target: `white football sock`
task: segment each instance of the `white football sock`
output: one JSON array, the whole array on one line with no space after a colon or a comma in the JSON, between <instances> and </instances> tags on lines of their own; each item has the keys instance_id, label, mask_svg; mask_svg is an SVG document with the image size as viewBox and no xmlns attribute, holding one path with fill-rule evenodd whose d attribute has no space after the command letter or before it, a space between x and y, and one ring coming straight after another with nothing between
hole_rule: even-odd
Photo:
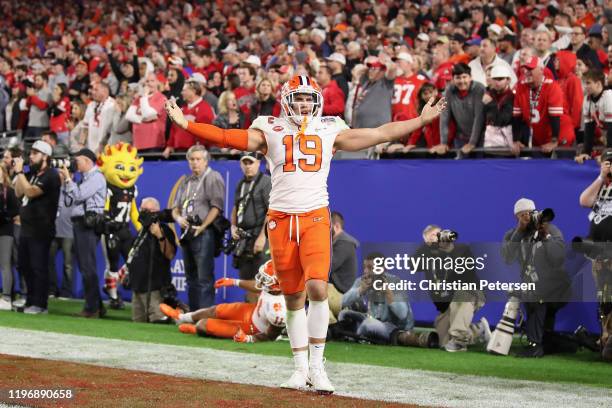
<instances>
[{"instance_id":1,"label":"white football sock","mask_svg":"<svg viewBox=\"0 0 612 408\"><path fill-rule=\"evenodd\" d=\"M292 349L301 348L305 348L308 344L308 337L306 315L305 309L303 308L294 311L290 310L287 310L287 323L286 325L290 343ZM300 350L298 351L293 351L295 367L297 370L308 371L308 350Z\"/></svg>"},{"instance_id":2,"label":"white football sock","mask_svg":"<svg viewBox=\"0 0 612 408\"><path fill-rule=\"evenodd\" d=\"M310 301L307 318L308 333L311 338L320 339L324 339L327 337L327 333L329 318L329 311L328 300L326 299L323 301ZM310 359L309 367L320 367L323 363L323 356L325 347L325 343L309 343Z\"/></svg>"},{"instance_id":3,"label":"white football sock","mask_svg":"<svg viewBox=\"0 0 612 408\"><path fill-rule=\"evenodd\" d=\"M192 316L192 312L190 312L183 314L179 314L178 319L179 322L182 323L194 323Z\"/></svg>"}]
</instances>

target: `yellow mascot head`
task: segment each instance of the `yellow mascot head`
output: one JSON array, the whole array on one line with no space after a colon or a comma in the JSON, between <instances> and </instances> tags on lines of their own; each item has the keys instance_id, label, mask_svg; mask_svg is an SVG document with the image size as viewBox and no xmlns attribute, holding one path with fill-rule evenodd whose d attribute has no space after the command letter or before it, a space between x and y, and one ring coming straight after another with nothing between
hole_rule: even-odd
<instances>
[{"instance_id":1,"label":"yellow mascot head","mask_svg":"<svg viewBox=\"0 0 612 408\"><path fill-rule=\"evenodd\" d=\"M144 159L137 157L137 149L129 144L118 143L111 146L107 145L99 157L97 163L100 169L104 175L108 183L121 188L129 188L133 187L139 177L143 172L142 164Z\"/></svg>"}]
</instances>

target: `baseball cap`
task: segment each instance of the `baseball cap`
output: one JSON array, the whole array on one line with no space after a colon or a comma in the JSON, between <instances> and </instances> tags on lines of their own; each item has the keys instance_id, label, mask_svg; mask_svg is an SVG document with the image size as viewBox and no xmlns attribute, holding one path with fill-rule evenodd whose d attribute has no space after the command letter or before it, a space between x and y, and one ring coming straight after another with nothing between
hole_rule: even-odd
<instances>
[{"instance_id":1,"label":"baseball cap","mask_svg":"<svg viewBox=\"0 0 612 408\"><path fill-rule=\"evenodd\" d=\"M381 62L380 61L377 57L372 57L366 64L368 68L375 68L386 69L386 65Z\"/></svg>"},{"instance_id":2,"label":"baseball cap","mask_svg":"<svg viewBox=\"0 0 612 408\"><path fill-rule=\"evenodd\" d=\"M199 73L200 72L196 72L186 81L189 82L193 82L198 83L205 84L208 82L207 81L203 74Z\"/></svg>"},{"instance_id":3,"label":"baseball cap","mask_svg":"<svg viewBox=\"0 0 612 408\"><path fill-rule=\"evenodd\" d=\"M478 46L480 46L482 39L479 37L475 37L477 38L472 38L465 42L469 46L475 45Z\"/></svg>"},{"instance_id":4,"label":"baseball cap","mask_svg":"<svg viewBox=\"0 0 612 408\"><path fill-rule=\"evenodd\" d=\"M41 140L36 140L31 147L32 150L35 150L48 156L52 156L52 148L50 144L46 142Z\"/></svg>"},{"instance_id":5,"label":"baseball cap","mask_svg":"<svg viewBox=\"0 0 612 408\"><path fill-rule=\"evenodd\" d=\"M241 163L243 161L249 160L250 161L261 160L261 155L257 152L246 152L241 155L240 159Z\"/></svg>"},{"instance_id":6,"label":"baseball cap","mask_svg":"<svg viewBox=\"0 0 612 408\"><path fill-rule=\"evenodd\" d=\"M592 25L588 33L588 36L593 37L598 37L602 38L602 29L603 27L599 24L596 24Z\"/></svg>"},{"instance_id":7,"label":"baseball cap","mask_svg":"<svg viewBox=\"0 0 612 408\"><path fill-rule=\"evenodd\" d=\"M440 43L444 44L448 44L449 42L449 38L445 35L441 35L443 36L438 36L436 40L436 44Z\"/></svg>"},{"instance_id":8,"label":"baseball cap","mask_svg":"<svg viewBox=\"0 0 612 408\"><path fill-rule=\"evenodd\" d=\"M534 56L532 56L528 61L521 65L521 67L528 68L526 69L532 70L536 68L539 64L539 62L538 57Z\"/></svg>"},{"instance_id":9,"label":"baseball cap","mask_svg":"<svg viewBox=\"0 0 612 408\"><path fill-rule=\"evenodd\" d=\"M499 35L502 33L502 29L499 25L494 23L488 26L487 30L491 31L497 35Z\"/></svg>"},{"instance_id":10,"label":"baseball cap","mask_svg":"<svg viewBox=\"0 0 612 408\"><path fill-rule=\"evenodd\" d=\"M430 40L430 38L428 34L424 33L419 33L416 38L418 40L425 42L429 42Z\"/></svg>"},{"instance_id":11,"label":"baseball cap","mask_svg":"<svg viewBox=\"0 0 612 408\"><path fill-rule=\"evenodd\" d=\"M521 198L515 203L514 208L514 214L516 215L521 212L526 211L532 211L536 209L535 203L531 200L526 198Z\"/></svg>"},{"instance_id":12,"label":"baseball cap","mask_svg":"<svg viewBox=\"0 0 612 408\"><path fill-rule=\"evenodd\" d=\"M97 157L95 153L89 149L85 148L83 148L74 154L74 157L83 156L88 158L95 164L97 160Z\"/></svg>"},{"instance_id":13,"label":"baseball cap","mask_svg":"<svg viewBox=\"0 0 612 408\"><path fill-rule=\"evenodd\" d=\"M397 55L396 59L405 61L409 63L413 63L414 61L413 56L406 52L401 52Z\"/></svg>"},{"instance_id":14,"label":"baseball cap","mask_svg":"<svg viewBox=\"0 0 612 408\"><path fill-rule=\"evenodd\" d=\"M168 60L168 61L171 65L182 66L183 66L183 60L181 57L175 56L171 56Z\"/></svg>"},{"instance_id":15,"label":"baseball cap","mask_svg":"<svg viewBox=\"0 0 612 408\"><path fill-rule=\"evenodd\" d=\"M221 52L226 54L235 53L233 54L237 53L237 46L235 43L231 43L227 45Z\"/></svg>"},{"instance_id":16,"label":"baseball cap","mask_svg":"<svg viewBox=\"0 0 612 408\"><path fill-rule=\"evenodd\" d=\"M261 67L262 65L261 61L259 57L255 55L249 55L245 61L245 63L256 66L257 67Z\"/></svg>"},{"instance_id":17,"label":"baseball cap","mask_svg":"<svg viewBox=\"0 0 612 408\"><path fill-rule=\"evenodd\" d=\"M340 53L334 52L336 53L332 53L329 57L324 58L329 61L334 61L339 63L343 65L346 65L346 59L344 55Z\"/></svg>"},{"instance_id":18,"label":"baseball cap","mask_svg":"<svg viewBox=\"0 0 612 408\"><path fill-rule=\"evenodd\" d=\"M491 70L490 77L493 78L510 78L512 77L511 73L510 68L504 65L495 65Z\"/></svg>"}]
</instances>

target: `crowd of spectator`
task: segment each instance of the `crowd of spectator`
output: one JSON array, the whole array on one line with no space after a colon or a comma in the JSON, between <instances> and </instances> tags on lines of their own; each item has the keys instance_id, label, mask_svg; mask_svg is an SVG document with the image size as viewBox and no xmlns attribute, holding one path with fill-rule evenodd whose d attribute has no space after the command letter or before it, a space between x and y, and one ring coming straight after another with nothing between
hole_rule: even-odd
<instances>
[{"instance_id":1,"label":"crowd of spectator","mask_svg":"<svg viewBox=\"0 0 612 408\"><path fill-rule=\"evenodd\" d=\"M373 127L389 121L416 118L427 96L446 95L450 107L441 119L405 138L404 142L342 157L376 157L375 153L407 153L419 146L430 155L447 155L450 149L460 149L461 154L479 157L499 154L517 156L526 151L537 156L575 156L579 162L593 155L593 146L612 143L607 136L607 121L612 119L611 96L606 90L611 81L608 24L612 2L569 0L476 1L318 0L168 2L164 1L95 2L84 0L62 4L46 1L14 2L2 0L3 23L0 29L0 130L22 130L27 139L37 140L46 129L55 133L59 142L75 152L85 146L96 153L108 142L124 141L167 158L174 152L186 151L197 140L168 121L163 106L166 100L175 98L189 119L214 124L223 128L247 128L257 115L280 115L278 95L281 84L295 74L307 74L317 79L324 91L324 115L342 116L348 124L357 127Z\"/></svg>"}]
</instances>

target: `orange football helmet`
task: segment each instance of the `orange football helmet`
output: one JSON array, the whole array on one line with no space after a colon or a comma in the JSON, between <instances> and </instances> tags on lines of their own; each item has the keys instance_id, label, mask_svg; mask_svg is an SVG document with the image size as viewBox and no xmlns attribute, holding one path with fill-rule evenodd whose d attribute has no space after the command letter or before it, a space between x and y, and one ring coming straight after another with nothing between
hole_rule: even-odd
<instances>
[{"instance_id":1,"label":"orange football helmet","mask_svg":"<svg viewBox=\"0 0 612 408\"><path fill-rule=\"evenodd\" d=\"M274 291L280 291L280 285L274 270L272 261L270 260L260 266L258 273L255 276L255 286L259 289L267 292Z\"/></svg>"},{"instance_id":2,"label":"orange football helmet","mask_svg":"<svg viewBox=\"0 0 612 408\"><path fill-rule=\"evenodd\" d=\"M310 122L312 118L321 116L323 109L323 98L322 91L318 84L311 77L303 75L295 75L281 87L281 103L282 113L288 118L292 120L297 124L300 125L305 117ZM312 95L312 101L300 101L296 100L296 95ZM307 105L310 109L308 115L303 115L300 108Z\"/></svg>"}]
</instances>

